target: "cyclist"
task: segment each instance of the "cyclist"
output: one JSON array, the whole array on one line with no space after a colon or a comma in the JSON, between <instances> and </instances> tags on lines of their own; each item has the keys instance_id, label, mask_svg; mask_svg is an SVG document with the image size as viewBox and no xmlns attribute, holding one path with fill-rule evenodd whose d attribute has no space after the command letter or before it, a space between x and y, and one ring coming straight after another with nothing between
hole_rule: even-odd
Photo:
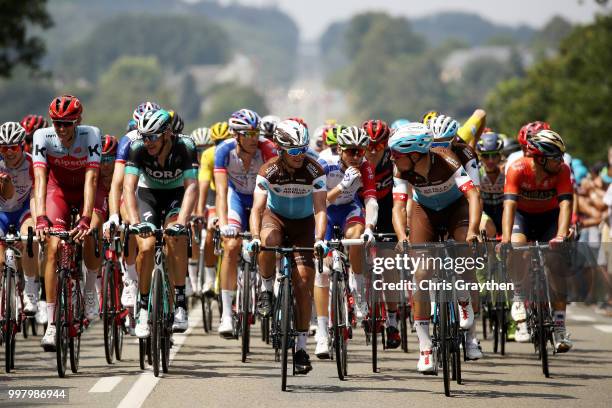
<instances>
[{"instance_id":1,"label":"cyclist","mask_svg":"<svg viewBox=\"0 0 612 408\"><path fill-rule=\"evenodd\" d=\"M206 149L202 155L198 177L199 187L199 199L196 214L207 218L207 232L205 246L205 250L204 283L201 292L208 296L214 296L214 286L216 275L216 271L217 259L214 253L213 240L213 236L212 232L217 221L215 205L216 190L213 176L214 170L215 150L217 145L230 137L228 122L217 122L211 126L209 135L213 145Z\"/></svg>"},{"instance_id":2,"label":"cyclist","mask_svg":"<svg viewBox=\"0 0 612 408\"><path fill-rule=\"evenodd\" d=\"M403 126L407 125L411 123L410 120L403 118L398 118L400 119L396 119L391 125L390 128L391 130L395 130Z\"/></svg>"},{"instance_id":3,"label":"cyclist","mask_svg":"<svg viewBox=\"0 0 612 408\"><path fill-rule=\"evenodd\" d=\"M215 152L214 179L216 190L216 208L221 234L224 239L224 253L221 266L221 280L222 316L218 331L221 336L227 338L233 338L232 304L235 296L237 285L237 264L242 241L236 235L246 228L252 203L256 177L261 165L277 154L274 143L260 136L260 119L256 112L248 109L242 109L233 113L228 122L230 133L236 137L225 141L217 146ZM270 312L259 308L261 313L265 315Z\"/></svg>"},{"instance_id":4,"label":"cyclist","mask_svg":"<svg viewBox=\"0 0 612 408\"><path fill-rule=\"evenodd\" d=\"M260 131L260 135L269 140L273 140L274 135L274 131L277 125L280 121L280 118L278 116L270 115L265 115L261 120Z\"/></svg>"},{"instance_id":5,"label":"cyclist","mask_svg":"<svg viewBox=\"0 0 612 408\"><path fill-rule=\"evenodd\" d=\"M35 208L31 204L31 194L33 183L33 173L32 158L25 150L26 131L18 122L6 122L0 126L0 153L2 157L0 161L0 236L4 236L8 231L9 226L13 224L23 237L27 235L28 227L34 227L33 216L31 212ZM33 257L27 256L21 256L21 262L25 277L25 283L24 312L28 315L35 315L38 310L39 285L37 280L38 276L38 248L36 245ZM0 244L0 264L4 263L4 247Z\"/></svg>"},{"instance_id":6,"label":"cyclist","mask_svg":"<svg viewBox=\"0 0 612 408\"><path fill-rule=\"evenodd\" d=\"M476 109L470 117L457 131L457 136L466 144L474 148L478 140L486 127L486 112L482 109ZM422 122L425 124L429 124L431 120L435 119L436 117L440 116L440 113L436 111L428 111L423 115Z\"/></svg>"},{"instance_id":7,"label":"cyclist","mask_svg":"<svg viewBox=\"0 0 612 408\"><path fill-rule=\"evenodd\" d=\"M325 201L327 192L325 174L319 164L306 154L309 147L309 137L307 128L295 120L286 120L279 123L274 133L274 139L280 151L279 156L271 159L262 166L258 173L254 195L253 207L250 217L250 228L253 238L249 245L249 250L253 250L263 243L267 246L280 246L289 245L320 248L325 251L324 237L326 225L326 208ZM298 252L294 258L297 265L297 276L293 279L296 304L296 324L297 336L296 353L294 359L297 374L307 374L312 368L306 349L312 302L311 296L315 271L312 256ZM276 256L270 252L259 253L259 271L262 278L262 289L268 294L267 298L271 299L275 274ZM286 235L288 242L283 242Z\"/></svg>"},{"instance_id":8,"label":"cyclist","mask_svg":"<svg viewBox=\"0 0 612 408\"><path fill-rule=\"evenodd\" d=\"M508 169L513 162L525 156L525 152L527 151L527 137L537 134L541 130L550 130L550 125L546 122L538 121L528 123L521 127L517 136L517 141L520 147L520 149L514 152L507 156L507 158L504 169L504 173L507 173Z\"/></svg>"},{"instance_id":9,"label":"cyclist","mask_svg":"<svg viewBox=\"0 0 612 408\"><path fill-rule=\"evenodd\" d=\"M552 130L544 129L526 137L526 156L513 162L508 169L504 190L504 207L502 223L502 242L523 244L530 241L549 241L554 244L568 237L572 211L573 191L569 166L562 161L566 146L560 136ZM563 280L559 279L558 272L551 275L551 283L554 289L551 300L554 322L554 345L557 352L567 352L573 347L565 328L565 317L566 303L564 295ZM519 342L526 342L530 340L526 322L526 312L521 291L521 275L511 267L510 270L515 286L515 298L510 312L517 325L515 340ZM551 255L548 259L560 266L560 262ZM557 271L561 268L551 266L551 271ZM513 262L515 257L510 257Z\"/></svg>"},{"instance_id":10,"label":"cyclist","mask_svg":"<svg viewBox=\"0 0 612 408\"><path fill-rule=\"evenodd\" d=\"M480 191L483 204L483 214L481 222L481 229L487 230L487 237L494 237L502 232L501 226L502 222L503 204L503 192L505 180L505 175L501 172L503 142L497 133L489 132L491 133L484 133L478 142L476 148L480 162L479 168L480 174Z\"/></svg>"},{"instance_id":11,"label":"cyclist","mask_svg":"<svg viewBox=\"0 0 612 408\"><path fill-rule=\"evenodd\" d=\"M167 112L169 112L171 119L171 127L174 134L177 135L181 134L184 128L184 122L180 115L176 112L173 110L171 110Z\"/></svg>"},{"instance_id":12,"label":"cyclist","mask_svg":"<svg viewBox=\"0 0 612 408\"><path fill-rule=\"evenodd\" d=\"M481 209L479 194L472 181L456 156L448 149L439 147L430 149L434 135L429 127L421 123L412 123L397 130L389 140L389 145L395 165L393 196L393 223L400 244L404 241L409 241L414 244L434 241L439 227L445 227L450 237L459 242L472 241L477 240ZM431 373L434 369L432 355L432 345L429 333L430 311L429 291L416 290L414 303L415 326L419 340L420 355L417 370L423 373ZM477 359L482 357L475 334L474 313L467 294L460 294L460 327L468 330L466 342L466 354L468 359ZM406 213L405 204L411 191L414 201L412 210L409 239L406 234ZM417 269L415 276L417 285L429 278L429 272ZM468 282L475 282L475 275L466 273L461 277Z\"/></svg>"},{"instance_id":13,"label":"cyclist","mask_svg":"<svg viewBox=\"0 0 612 408\"><path fill-rule=\"evenodd\" d=\"M120 221L120 215L123 220L129 220L127 211L125 207L122 203L123 186L125 174L125 164L128 159L130 147L132 142L140 138L137 128L137 124L141 117L148 111L162 109L157 103L147 101L138 105L133 112L131 121L136 122L136 127L121 138L118 143L112 180L110 191L108 197L109 214L108 221L103 224L104 233L107 234L111 224L119 225ZM125 266L125 273L123 277L123 289L121 299L122 304L127 307L135 307L138 291L138 275L136 269L136 265L137 247L135 238L131 238L129 243L129 256L124 256Z\"/></svg>"},{"instance_id":14,"label":"cyclist","mask_svg":"<svg viewBox=\"0 0 612 408\"><path fill-rule=\"evenodd\" d=\"M363 123L362 127L366 132L369 138L369 143L365 155L367 161L374 169L377 201L379 206L376 230L383 233L393 233L392 214L389 210L393 205L392 191L393 183L393 165L390 152L388 148L388 141L390 134L390 130L388 126L384 121L378 120L370 120ZM386 347L392 349L398 348L401 343L401 339L397 325L397 303L389 300L393 294L385 293L387 315L386 340ZM393 280L393 276L389 275L388 278Z\"/></svg>"},{"instance_id":15,"label":"cyclist","mask_svg":"<svg viewBox=\"0 0 612 408\"><path fill-rule=\"evenodd\" d=\"M131 143L125 169L124 194L129 220L138 233L138 262L140 297L139 312L135 333L140 338L147 338L150 332L148 321L148 310L150 283L154 262L155 238L152 234L155 228L165 228L169 237L166 241L168 254L167 258L170 282L174 290L174 319L172 327L174 332L184 332L188 326L188 321L185 291L185 280L187 272L187 245L185 236L181 236L196 204L198 187L196 181L198 165L195 146L192 139L188 136L174 134L169 113L163 109L146 111L139 119L138 130L140 138Z\"/></svg>"},{"instance_id":16,"label":"cyclist","mask_svg":"<svg viewBox=\"0 0 612 408\"><path fill-rule=\"evenodd\" d=\"M321 151L318 158L325 160L330 159L335 156L338 156L337 137L340 132L347 127L343 125L335 125L330 127L324 132L324 136L325 144L327 148Z\"/></svg>"},{"instance_id":17,"label":"cyclist","mask_svg":"<svg viewBox=\"0 0 612 408\"><path fill-rule=\"evenodd\" d=\"M41 242L49 230L65 231L69 226L71 208L78 208L81 215L71 232L78 241L87 237L84 242L86 252L94 243L89 235L94 208L102 209L105 202L96 199L100 158L100 131L96 127L80 125L83 108L78 98L71 95L62 95L52 100L48 112L54 126L35 131L33 138L33 160L35 185L34 194L36 213L36 232ZM49 323L54 321L56 289L56 259L59 237L47 237L45 252L45 286L47 302L47 315ZM88 319L94 318L98 311L96 306L97 298L94 291L88 289L85 294L86 308L86 315ZM40 345L47 351L55 351L55 324L49 324ZM87 280L93 281L97 280L97 272L92 265L85 262L87 270Z\"/></svg>"},{"instance_id":18,"label":"cyclist","mask_svg":"<svg viewBox=\"0 0 612 408\"><path fill-rule=\"evenodd\" d=\"M25 144L25 151L29 153L32 151L32 145L33 135L35 131L39 129L49 127L47 120L43 116L39 115L29 114L24 117L20 122L21 126L25 129L26 133Z\"/></svg>"},{"instance_id":19,"label":"cyclist","mask_svg":"<svg viewBox=\"0 0 612 408\"><path fill-rule=\"evenodd\" d=\"M331 240L334 226L340 227L346 238L365 238L369 244L374 240L373 231L376 227L379 207L376 198L374 170L364 157L369 141L366 131L356 126L344 128L339 134L337 140L340 155L319 159L327 178L327 227L325 239ZM318 326L316 356L324 359L329 353L328 339L329 269L326 264L323 272L315 276L315 304ZM368 312L366 299L363 295L364 284L363 267L363 246L350 246L349 251L349 259L354 277L354 291L356 317L360 322ZM365 202L365 214L360 199Z\"/></svg>"}]
</instances>

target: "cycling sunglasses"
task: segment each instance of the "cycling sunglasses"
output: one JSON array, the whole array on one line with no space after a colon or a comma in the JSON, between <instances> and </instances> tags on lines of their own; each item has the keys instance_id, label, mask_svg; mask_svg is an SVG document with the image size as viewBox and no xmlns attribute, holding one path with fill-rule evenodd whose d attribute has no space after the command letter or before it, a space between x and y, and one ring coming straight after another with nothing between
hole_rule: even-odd
<instances>
[{"instance_id":1,"label":"cycling sunglasses","mask_svg":"<svg viewBox=\"0 0 612 408\"><path fill-rule=\"evenodd\" d=\"M365 154L365 149L355 148L346 148L348 149L343 149L342 151L352 157L363 157Z\"/></svg>"},{"instance_id":2,"label":"cycling sunglasses","mask_svg":"<svg viewBox=\"0 0 612 408\"><path fill-rule=\"evenodd\" d=\"M479 153L479 156L484 159L492 159L501 158L501 154L499 153Z\"/></svg>"},{"instance_id":3,"label":"cycling sunglasses","mask_svg":"<svg viewBox=\"0 0 612 408\"><path fill-rule=\"evenodd\" d=\"M377 144L370 144L368 147L368 151L373 152L377 152L385 149L386 145L383 143L379 143Z\"/></svg>"},{"instance_id":4,"label":"cycling sunglasses","mask_svg":"<svg viewBox=\"0 0 612 408\"><path fill-rule=\"evenodd\" d=\"M398 152L394 150L391 150L391 158L394 159L409 157L411 156L409 155L416 153L419 155L421 155L421 153L417 152L404 153Z\"/></svg>"},{"instance_id":5,"label":"cycling sunglasses","mask_svg":"<svg viewBox=\"0 0 612 408\"><path fill-rule=\"evenodd\" d=\"M77 121L75 120L71 121L65 120L55 120L54 119L53 124L58 127L67 128L75 125Z\"/></svg>"},{"instance_id":6,"label":"cycling sunglasses","mask_svg":"<svg viewBox=\"0 0 612 408\"><path fill-rule=\"evenodd\" d=\"M163 131L159 133L146 134L140 133L140 135L141 137L144 142L155 142L163 135Z\"/></svg>"},{"instance_id":7,"label":"cycling sunglasses","mask_svg":"<svg viewBox=\"0 0 612 408\"><path fill-rule=\"evenodd\" d=\"M260 134L258 130L250 130L248 131L237 131L236 133L240 136L251 138L259 137L259 133Z\"/></svg>"},{"instance_id":8,"label":"cycling sunglasses","mask_svg":"<svg viewBox=\"0 0 612 408\"><path fill-rule=\"evenodd\" d=\"M302 147L299 147L286 149L287 154L291 156L298 156L303 154L307 152L308 151L308 147L306 146Z\"/></svg>"},{"instance_id":9,"label":"cycling sunglasses","mask_svg":"<svg viewBox=\"0 0 612 408\"><path fill-rule=\"evenodd\" d=\"M22 149L20 144L15 144L17 145L4 145L0 146L0 152L3 153L13 152L17 152Z\"/></svg>"}]
</instances>

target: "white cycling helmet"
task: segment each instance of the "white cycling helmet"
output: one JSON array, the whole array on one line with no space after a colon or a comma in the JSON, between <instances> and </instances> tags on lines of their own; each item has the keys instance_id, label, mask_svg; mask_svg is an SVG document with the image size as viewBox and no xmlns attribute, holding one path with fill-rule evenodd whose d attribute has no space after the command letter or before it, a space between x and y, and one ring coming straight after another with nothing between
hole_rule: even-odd
<instances>
[{"instance_id":1,"label":"white cycling helmet","mask_svg":"<svg viewBox=\"0 0 612 408\"><path fill-rule=\"evenodd\" d=\"M440 115L434 118L433 118L428 121L428 125L432 132L434 140L447 139L456 136L457 132L459 129L459 124L456 120L449 116L444 115Z\"/></svg>"},{"instance_id":2,"label":"white cycling helmet","mask_svg":"<svg viewBox=\"0 0 612 408\"><path fill-rule=\"evenodd\" d=\"M171 118L169 112L163 109L157 110L151 110L144 113L140 118L138 122L138 132L142 134L157 134L163 132L168 126L171 122Z\"/></svg>"},{"instance_id":3,"label":"white cycling helmet","mask_svg":"<svg viewBox=\"0 0 612 408\"><path fill-rule=\"evenodd\" d=\"M261 118L260 125L260 130L261 134L265 136L269 136L273 134L276 127L280 120L278 116L271 115L267 115Z\"/></svg>"},{"instance_id":4,"label":"white cycling helmet","mask_svg":"<svg viewBox=\"0 0 612 408\"><path fill-rule=\"evenodd\" d=\"M369 144L370 140L367 133L363 128L355 126L349 126L340 132L337 137L338 146L341 148L348 148L352 147L361 148L366 148Z\"/></svg>"},{"instance_id":5,"label":"white cycling helmet","mask_svg":"<svg viewBox=\"0 0 612 408\"><path fill-rule=\"evenodd\" d=\"M138 122L141 116L146 112L150 110L157 110L162 109L160 105L154 102L147 101L138 105L138 107L134 110L133 115L133 119L137 122Z\"/></svg>"},{"instance_id":6,"label":"white cycling helmet","mask_svg":"<svg viewBox=\"0 0 612 408\"><path fill-rule=\"evenodd\" d=\"M309 144L309 133L307 128L297 121L291 120L285 120L278 123L274 132L274 140L280 149L287 149L308 146Z\"/></svg>"},{"instance_id":7,"label":"white cycling helmet","mask_svg":"<svg viewBox=\"0 0 612 408\"><path fill-rule=\"evenodd\" d=\"M196 128L191 134L191 137L195 143L196 147L202 147L212 145L213 143L212 139L210 135L210 129L206 127Z\"/></svg>"},{"instance_id":8,"label":"white cycling helmet","mask_svg":"<svg viewBox=\"0 0 612 408\"><path fill-rule=\"evenodd\" d=\"M21 143L25 138L26 134L26 130L17 122L6 122L0 126L0 145L15 145Z\"/></svg>"}]
</instances>

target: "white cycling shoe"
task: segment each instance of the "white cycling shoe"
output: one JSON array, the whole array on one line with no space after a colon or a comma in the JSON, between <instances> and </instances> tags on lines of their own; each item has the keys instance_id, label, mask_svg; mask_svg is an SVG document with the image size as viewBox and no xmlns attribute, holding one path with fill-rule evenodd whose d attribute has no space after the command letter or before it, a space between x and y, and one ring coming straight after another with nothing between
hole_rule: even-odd
<instances>
[{"instance_id":1,"label":"white cycling shoe","mask_svg":"<svg viewBox=\"0 0 612 408\"><path fill-rule=\"evenodd\" d=\"M528 329L526 320L521 322L517 323L515 334L515 341L519 343L525 343L529 342L531 338Z\"/></svg>"},{"instance_id":2,"label":"white cycling shoe","mask_svg":"<svg viewBox=\"0 0 612 408\"><path fill-rule=\"evenodd\" d=\"M466 356L467 360L477 360L483 357L483 353L482 352L477 338L475 337L468 336L466 340Z\"/></svg>"},{"instance_id":3,"label":"white cycling shoe","mask_svg":"<svg viewBox=\"0 0 612 408\"><path fill-rule=\"evenodd\" d=\"M138 338L147 338L150 334L150 330L148 322L148 309L141 308L139 312L137 321L135 329L135 333Z\"/></svg>"},{"instance_id":4,"label":"white cycling shoe","mask_svg":"<svg viewBox=\"0 0 612 408\"><path fill-rule=\"evenodd\" d=\"M474 321L474 313L473 308L469 300L466 302L458 302L459 307L460 327L462 329L469 329L473 325Z\"/></svg>"},{"instance_id":5,"label":"white cycling shoe","mask_svg":"<svg viewBox=\"0 0 612 408\"><path fill-rule=\"evenodd\" d=\"M219 335L223 337L228 339L230 338L234 338L234 335L233 320L231 316L223 316L219 325L218 330Z\"/></svg>"},{"instance_id":6,"label":"white cycling shoe","mask_svg":"<svg viewBox=\"0 0 612 408\"><path fill-rule=\"evenodd\" d=\"M315 350L315 354L317 358L322 359L328 359L330 358L330 354L329 339L327 336L317 336L317 344Z\"/></svg>"},{"instance_id":7,"label":"white cycling shoe","mask_svg":"<svg viewBox=\"0 0 612 408\"><path fill-rule=\"evenodd\" d=\"M122 292L121 298L121 302L124 307L134 307L137 298L138 290L138 285L136 280L125 279L124 286Z\"/></svg>"},{"instance_id":8,"label":"white cycling shoe","mask_svg":"<svg viewBox=\"0 0 612 408\"><path fill-rule=\"evenodd\" d=\"M420 356L417 365L417 371L424 374L434 374L434 357L431 349L420 352Z\"/></svg>"},{"instance_id":9,"label":"white cycling shoe","mask_svg":"<svg viewBox=\"0 0 612 408\"><path fill-rule=\"evenodd\" d=\"M52 324L48 324L47 328L43 337L41 340L41 345L45 352L56 352L56 344L55 340L56 334L56 327Z\"/></svg>"},{"instance_id":10,"label":"white cycling shoe","mask_svg":"<svg viewBox=\"0 0 612 408\"><path fill-rule=\"evenodd\" d=\"M24 304L24 313L28 316L33 316L37 314L38 308L38 298L37 294L33 293L26 293L24 297L23 296Z\"/></svg>"},{"instance_id":11,"label":"white cycling shoe","mask_svg":"<svg viewBox=\"0 0 612 408\"><path fill-rule=\"evenodd\" d=\"M514 321L519 322L526 320L526 311L525 307L524 302L520 301L522 302L513 302L511 309L511 316Z\"/></svg>"},{"instance_id":12,"label":"white cycling shoe","mask_svg":"<svg viewBox=\"0 0 612 408\"><path fill-rule=\"evenodd\" d=\"M91 291L85 291L85 313L86 317L89 321L93 321L97 317L99 313L99 308L98 301L95 290Z\"/></svg>"},{"instance_id":13,"label":"white cycling shoe","mask_svg":"<svg viewBox=\"0 0 612 408\"><path fill-rule=\"evenodd\" d=\"M187 313L185 309L181 307L176 307L174 314L174 321L172 327L173 333L182 333L186 331L188 327L188 318Z\"/></svg>"},{"instance_id":14,"label":"white cycling shoe","mask_svg":"<svg viewBox=\"0 0 612 408\"><path fill-rule=\"evenodd\" d=\"M557 353L564 353L569 351L573 347L573 343L571 342L569 334L566 331L565 327L559 327L554 329L553 336L554 343L555 349Z\"/></svg>"},{"instance_id":15,"label":"white cycling shoe","mask_svg":"<svg viewBox=\"0 0 612 408\"><path fill-rule=\"evenodd\" d=\"M42 325L47 324L48 320L47 313L47 305L46 301L42 300L38 302L38 309L36 312L35 317L36 323Z\"/></svg>"}]
</instances>

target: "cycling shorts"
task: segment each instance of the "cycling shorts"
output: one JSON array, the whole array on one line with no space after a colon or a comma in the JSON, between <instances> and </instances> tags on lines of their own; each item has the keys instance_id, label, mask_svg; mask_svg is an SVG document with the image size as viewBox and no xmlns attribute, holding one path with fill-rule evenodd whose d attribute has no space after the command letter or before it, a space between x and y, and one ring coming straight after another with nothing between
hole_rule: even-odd
<instances>
[{"instance_id":1,"label":"cycling shorts","mask_svg":"<svg viewBox=\"0 0 612 408\"><path fill-rule=\"evenodd\" d=\"M209 189L207 195L207 197L205 205L208 207L215 207L216 193L216 191L211 189Z\"/></svg>"},{"instance_id":2,"label":"cycling shorts","mask_svg":"<svg viewBox=\"0 0 612 408\"><path fill-rule=\"evenodd\" d=\"M251 209L253 202L253 195L242 194L236 191L232 188L228 187L227 207L228 209L228 224L235 226L241 231L247 230L249 223L249 218Z\"/></svg>"},{"instance_id":3,"label":"cycling shorts","mask_svg":"<svg viewBox=\"0 0 612 408\"><path fill-rule=\"evenodd\" d=\"M358 223L364 225L365 223L365 218L364 211L360 204L356 201L350 203L338 205L331 205L327 207L327 227L325 236L325 240L329 240L333 238L333 228L336 226L340 227L343 232L348 224Z\"/></svg>"},{"instance_id":4,"label":"cycling shorts","mask_svg":"<svg viewBox=\"0 0 612 408\"><path fill-rule=\"evenodd\" d=\"M213 207L208 207L206 208L207 228L209 230L213 229L214 225L214 222L219 219L218 218L216 214L216 209L213 205Z\"/></svg>"},{"instance_id":5,"label":"cycling shorts","mask_svg":"<svg viewBox=\"0 0 612 408\"><path fill-rule=\"evenodd\" d=\"M69 227L71 208L77 208L81 215L84 199L84 194L83 190L77 191L63 189L51 182L47 185L46 202L46 214L52 223L52 226L55 231L64 231ZM94 204L94 211L98 213L103 214L108 211L107 204L106 195L96 193Z\"/></svg>"},{"instance_id":6,"label":"cycling shorts","mask_svg":"<svg viewBox=\"0 0 612 408\"><path fill-rule=\"evenodd\" d=\"M469 204L465 197L461 197L440 211L436 211L423 206L416 201L413 203L410 221L410 242L414 244L430 242L436 242L438 237L439 232L442 228L447 231L450 237L459 240L456 235L458 228L469 226Z\"/></svg>"},{"instance_id":7,"label":"cycling shorts","mask_svg":"<svg viewBox=\"0 0 612 408\"><path fill-rule=\"evenodd\" d=\"M149 222L160 228L169 221L177 217L180 211L184 193L184 187L172 189L165 189L161 190L139 187L136 194L137 196L139 212L141 222Z\"/></svg>"},{"instance_id":8,"label":"cycling shorts","mask_svg":"<svg viewBox=\"0 0 612 408\"><path fill-rule=\"evenodd\" d=\"M383 233L394 233L395 231L392 222L392 211L390 210L393 206L393 201L392 194L388 194L383 198L378 200L378 206L379 206L377 223L376 228L376 232Z\"/></svg>"},{"instance_id":9,"label":"cycling shorts","mask_svg":"<svg viewBox=\"0 0 612 408\"><path fill-rule=\"evenodd\" d=\"M277 214L272 211L267 207L263 213L261 225L262 225L262 231L279 231L282 236L287 238L287 242L282 245L305 247L314 247L314 238L315 224L314 215L299 219L290 219ZM306 252L298 252L294 254L295 263L306 266L304 267L314 268L313 254Z\"/></svg>"},{"instance_id":10,"label":"cycling shorts","mask_svg":"<svg viewBox=\"0 0 612 408\"><path fill-rule=\"evenodd\" d=\"M105 221L108 216L109 209L108 204L108 199L109 191L107 190L99 184L96 193L95 203L94 207L94 211Z\"/></svg>"},{"instance_id":11,"label":"cycling shorts","mask_svg":"<svg viewBox=\"0 0 612 408\"><path fill-rule=\"evenodd\" d=\"M518 210L516 211L512 229L512 233L519 233L525 235L528 242L537 241L545 242L553 239L557 234L558 226L559 208L541 213L528 213Z\"/></svg>"},{"instance_id":12,"label":"cycling shorts","mask_svg":"<svg viewBox=\"0 0 612 408\"><path fill-rule=\"evenodd\" d=\"M497 233L500 234L502 233L502 222L503 208L503 204L501 205L496 205L492 206L488 205L484 205L483 208L484 213L491 219L495 226Z\"/></svg>"},{"instance_id":13,"label":"cycling shorts","mask_svg":"<svg viewBox=\"0 0 612 408\"><path fill-rule=\"evenodd\" d=\"M30 200L26 200L23 207L15 211L9 212L0 212L0 237L4 237L7 232L10 225L14 225L17 232L25 220L31 216L30 209Z\"/></svg>"}]
</instances>

